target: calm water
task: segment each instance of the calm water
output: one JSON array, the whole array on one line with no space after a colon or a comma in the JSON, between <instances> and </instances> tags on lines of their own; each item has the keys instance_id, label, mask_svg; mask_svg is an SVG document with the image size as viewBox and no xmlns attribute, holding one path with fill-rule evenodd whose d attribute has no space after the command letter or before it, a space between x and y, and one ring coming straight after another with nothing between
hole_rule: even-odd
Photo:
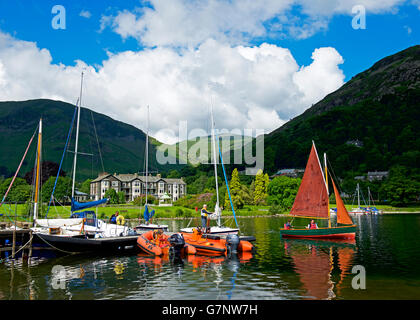
<instances>
[{"instance_id":1,"label":"calm water","mask_svg":"<svg viewBox=\"0 0 420 320\"><path fill-rule=\"evenodd\" d=\"M44 257L11 261L5 258L0 265L0 299L315 299L420 299L420 215L391 215L387 216L366 216L354 218L359 226L355 243L344 243L317 241L281 240L278 230L285 222L285 218L268 218L240 219L239 223L244 234L256 236L257 252L253 255L241 255L232 259L191 256L187 259L174 262L137 253L106 257L78 256ZM352 288L352 269L353 265L363 265L366 271L366 290L356 290ZM52 274L52 268L57 265L63 266L66 278L64 289L52 289L56 281ZM189 221L173 221L170 226L175 232Z\"/></svg>"}]
</instances>

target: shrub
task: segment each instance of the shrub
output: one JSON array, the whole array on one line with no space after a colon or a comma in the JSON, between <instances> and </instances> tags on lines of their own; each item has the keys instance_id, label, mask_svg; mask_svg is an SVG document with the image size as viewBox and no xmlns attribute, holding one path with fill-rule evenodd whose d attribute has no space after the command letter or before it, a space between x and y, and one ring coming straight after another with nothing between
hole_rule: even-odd
<instances>
[{"instance_id":1,"label":"shrub","mask_svg":"<svg viewBox=\"0 0 420 320\"><path fill-rule=\"evenodd\" d=\"M177 208L175 212L176 217L179 217L183 216L184 213L182 209L178 208Z\"/></svg>"}]
</instances>

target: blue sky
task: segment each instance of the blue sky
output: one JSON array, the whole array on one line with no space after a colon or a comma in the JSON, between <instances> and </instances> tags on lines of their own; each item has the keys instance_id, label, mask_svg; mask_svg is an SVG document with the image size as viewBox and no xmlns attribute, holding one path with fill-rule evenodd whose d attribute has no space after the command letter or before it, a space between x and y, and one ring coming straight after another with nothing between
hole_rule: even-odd
<instances>
[{"instance_id":1,"label":"blue sky","mask_svg":"<svg viewBox=\"0 0 420 320\"><path fill-rule=\"evenodd\" d=\"M81 69L88 70L86 80L88 88L85 102L88 107L144 129L144 116L146 105L151 105L151 131L159 139L174 143L179 121L187 120L203 128L208 121L205 106L209 104L209 95L216 101L216 123L227 129L251 127L271 131L339 87L358 73L368 68L381 58L420 43L420 0L386 0L382 1L360 0L202 0L98 1L76 0L18 0L12 1L0 0L0 100L20 100L44 97L73 102ZM352 29L352 6L362 4L366 10L366 29ZM51 11L54 5L62 5L66 11L66 30L54 30L50 22L55 15ZM203 92L209 82L215 82L218 88ZM21 66L16 65L17 58Z\"/></svg>"},{"instance_id":2,"label":"blue sky","mask_svg":"<svg viewBox=\"0 0 420 320\"><path fill-rule=\"evenodd\" d=\"M63 63L67 65L74 65L77 58L89 64L101 64L103 60L107 58L107 51L116 52L128 50L140 50L144 47L133 38L123 39L117 34L108 28L100 32L100 19L102 15L114 14L125 9L130 10L143 4L138 0L126 0L122 1L112 0L105 1L69 0L56 1L42 0L18 0L12 1L0 0L0 30L9 33L22 40L33 41L37 43L39 47L46 48L52 53L53 63ZM277 39L268 37L252 39L249 44L256 45L266 42L289 48L299 64L308 65L311 61L311 54L314 48L324 46L334 46L343 57L345 61L341 67L344 72L346 81L356 74L371 66L376 61L388 55L395 53L408 47L420 43L420 12L414 4L408 3L398 7L398 14L389 13L381 14L367 14L367 28L363 30L354 30L351 26L352 16L340 14L333 17L326 31L322 31L306 39L294 39L290 37L283 39ZM54 30L51 26L51 19L55 16L51 12L51 8L58 3L66 7L66 30ZM88 11L91 15L89 19L80 16L81 11Z\"/></svg>"}]
</instances>

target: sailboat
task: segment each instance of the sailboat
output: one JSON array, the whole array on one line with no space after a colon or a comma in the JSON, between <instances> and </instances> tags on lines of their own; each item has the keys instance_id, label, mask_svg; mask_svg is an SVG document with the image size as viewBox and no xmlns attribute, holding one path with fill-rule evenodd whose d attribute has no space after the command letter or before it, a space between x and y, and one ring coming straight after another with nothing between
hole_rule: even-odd
<instances>
[{"instance_id":1,"label":"sailboat","mask_svg":"<svg viewBox=\"0 0 420 320\"><path fill-rule=\"evenodd\" d=\"M148 143L149 131L149 107L148 105L147 120L146 141L145 148L145 152L146 156L145 163L146 170L145 175L146 173L145 180L145 203L143 216L145 220L146 223L141 223L134 228L138 232L154 230L159 229L163 231L168 231L168 225L162 225L150 223L148 222L153 218L155 210L153 210L149 212L148 203L147 204L148 188L148 149L149 141Z\"/></svg>"},{"instance_id":2,"label":"sailboat","mask_svg":"<svg viewBox=\"0 0 420 320\"><path fill-rule=\"evenodd\" d=\"M328 219L328 227L312 229L306 228L294 228L290 229L284 228L280 229L281 237L309 238L355 239L356 227L348 213L332 178L333 187L337 206L337 226L331 226L331 220L329 208L328 183L328 172L326 162L326 156L324 153L325 167L325 178L323 173L314 142L313 143L303 178L290 213L291 216L318 219Z\"/></svg>"},{"instance_id":3,"label":"sailboat","mask_svg":"<svg viewBox=\"0 0 420 320\"><path fill-rule=\"evenodd\" d=\"M352 214L365 214L366 212L365 208L362 208L360 205L360 187L358 182L357 185L356 190L358 202L358 206L357 208L353 208L350 212ZM353 199L354 201L354 198Z\"/></svg>"},{"instance_id":4,"label":"sailboat","mask_svg":"<svg viewBox=\"0 0 420 320\"><path fill-rule=\"evenodd\" d=\"M370 191L370 189L368 186L368 205L366 209L366 212L372 214L378 214L382 212L376 208L375 205L372 195ZM371 206L371 199L372 201L373 206Z\"/></svg>"},{"instance_id":5,"label":"sailboat","mask_svg":"<svg viewBox=\"0 0 420 320\"><path fill-rule=\"evenodd\" d=\"M225 226L221 225L221 216L222 212L219 203L218 180L217 169L216 142L215 131L215 127L213 114L213 110L211 107L211 113L212 135L213 156L214 168L215 179L216 197L216 202L214 212L209 218L217 221L217 226L211 226L207 232L209 234L217 234L219 235L224 234L238 234L240 228L232 228ZM180 230L181 232L192 233L194 228L190 227L188 228L184 228ZM219 149L218 147L220 157L222 162L223 167L223 162L222 155L220 151L220 146L218 141ZM226 178L226 184L228 188L227 180ZM234 214L234 208L233 212ZM236 223L236 217L235 220Z\"/></svg>"},{"instance_id":6,"label":"sailboat","mask_svg":"<svg viewBox=\"0 0 420 320\"><path fill-rule=\"evenodd\" d=\"M38 197L40 181L40 166L42 135L42 119L41 119L39 132L36 173L35 201L34 202L34 227L32 228L34 235L44 242L55 248L69 252L78 252L105 249L107 250L124 247L127 245L135 245L136 237L130 238L131 230L126 226L106 223L98 219L93 211L78 212L81 210L97 206L101 204L106 203L108 199L104 199L83 203L78 202L74 200L75 190L75 181L77 165L79 130L81 103L83 80L83 74L82 72L80 95L76 108L77 112L77 121L76 138L73 167L73 176L71 206L71 214L70 218L64 219L38 219ZM108 239L113 237L115 241ZM69 136L71 131L70 127ZM59 176L59 171L57 177Z\"/></svg>"}]
</instances>

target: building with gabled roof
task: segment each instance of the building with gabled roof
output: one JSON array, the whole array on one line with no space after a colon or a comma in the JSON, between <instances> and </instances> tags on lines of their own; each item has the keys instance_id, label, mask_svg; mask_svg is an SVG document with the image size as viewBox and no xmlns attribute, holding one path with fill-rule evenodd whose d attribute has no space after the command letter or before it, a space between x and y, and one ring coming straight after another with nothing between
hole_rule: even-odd
<instances>
[{"instance_id":1,"label":"building with gabled roof","mask_svg":"<svg viewBox=\"0 0 420 320\"><path fill-rule=\"evenodd\" d=\"M117 192L124 192L126 202L132 201L137 197L146 193L146 176L135 173L133 174L116 174L102 173L95 179L91 181L90 190L91 195L96 201L104 198L106 191L112 188ZM155 176L149 175L147 178L147 193L159 199L166 193L175 201L187 194L187 186L183 179L163 178L158 174Z\"/></svg>"}]
</instances>

